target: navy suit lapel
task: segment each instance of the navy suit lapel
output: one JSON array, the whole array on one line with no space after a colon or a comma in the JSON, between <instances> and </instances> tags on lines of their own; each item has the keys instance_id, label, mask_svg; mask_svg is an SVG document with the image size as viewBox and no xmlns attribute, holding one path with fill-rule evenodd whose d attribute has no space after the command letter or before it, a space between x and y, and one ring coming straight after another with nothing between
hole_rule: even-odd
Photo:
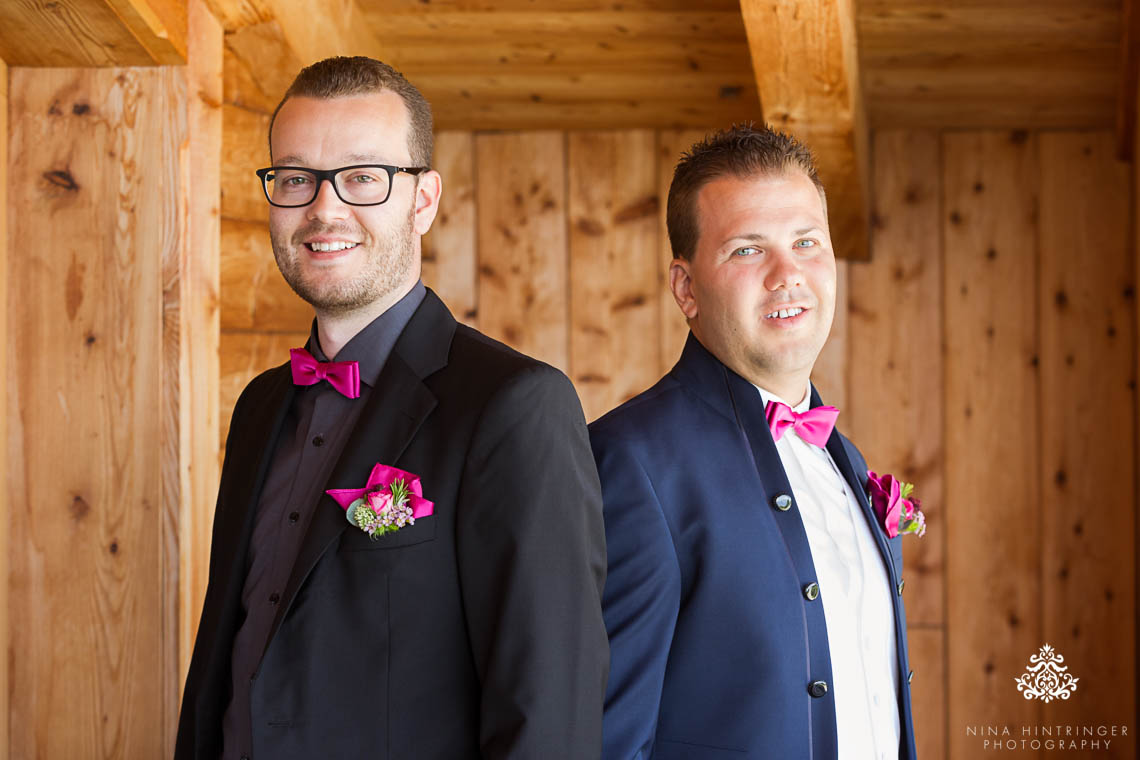
<instances>
[{"instance_id":1,"label":"navy suit lapel","mask_svg":"<svg viewBox=\"0 0 1140 760\"><path fill-rule=\"evenodd\" d=\"M374 465L378 463L395 466L424 421L437 404L437 399L422 380L445 365L456 323L438 297L430 290L405 329L389 357L322 492L281 599L266 645L272 638L288 611L297 592L324 553L348 526L343 510L324 490L363 487Z\"/></svg>"}]
</instances>

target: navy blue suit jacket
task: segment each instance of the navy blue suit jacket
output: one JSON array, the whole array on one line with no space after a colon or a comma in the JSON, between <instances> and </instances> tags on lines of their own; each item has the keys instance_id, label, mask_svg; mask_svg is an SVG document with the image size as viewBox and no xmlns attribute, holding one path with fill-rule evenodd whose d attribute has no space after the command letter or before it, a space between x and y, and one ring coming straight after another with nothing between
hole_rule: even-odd
<instances>
[{"instance_id":1,"label":"navy blue suit jacket","mask_svg":"<svg viewBox=\"0 0 1140 760\"><path fill-rule=\"evenodd\" d=\"M608 558L603 604L612 653L603 727L603 759L654 758L658 760L777 758L784 760L834 758L837 752L834 689L819 697L809 693L813 681L833 681L822 597L810 602L803 591L817 576L800 514L767 425L762 398L753 385L725 367L690 334L680 361L659 383L590 425L591 442L602 482ZM826 447L856 495L872 529L893 588L899 589L902 567L901 538L889 539L876 524L866 496L866 462L847 438L834 431ZM900 593L891 592L898 645L901 759L915 758L907 661L905 616ZM812 406L821 404L813 387Z\"/></svg>"}]
</instances>

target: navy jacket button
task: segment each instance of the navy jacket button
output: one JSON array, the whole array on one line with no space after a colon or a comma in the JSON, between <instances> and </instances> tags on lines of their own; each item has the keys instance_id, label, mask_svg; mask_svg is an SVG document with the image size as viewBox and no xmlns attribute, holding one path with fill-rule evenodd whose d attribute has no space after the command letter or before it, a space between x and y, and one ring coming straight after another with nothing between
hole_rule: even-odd
<instances>
[{"instance_id":1,"label":"navy jacket button","mask_svg":"<svg viewBox=\"0 0 1140 760\"><path fill-rule=\"evenodd\" d=\"M825 696L828 691L828 686L826 682L819 680L811 683L809 687L809 692L812 697L817 698Z\"/></svg>"}]
</instances>

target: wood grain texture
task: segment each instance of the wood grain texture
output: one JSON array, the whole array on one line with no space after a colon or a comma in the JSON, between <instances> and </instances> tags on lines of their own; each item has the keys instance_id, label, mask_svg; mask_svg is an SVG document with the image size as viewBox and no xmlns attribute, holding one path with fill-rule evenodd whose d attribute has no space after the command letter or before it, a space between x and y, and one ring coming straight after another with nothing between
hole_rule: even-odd
<instances>
[{"instance_id":1,"label":"wood grain texture","mask_svg":"<svg viewBox=\"0 0 1140 760\"><path fill-rule=\"evenodd\" d=\"M946 347L944 413L945 437L944 484L946 515L947 608L949 757L966 759L980 756L982 738L966 736L966 726L1038 724L1041 703L1023 699L1012 683L1044 641L1040 605L1042 589L1039 391L1036 282L1037 140L1026 133L988 132L945 135L942 144L943 211L941 228L944 257L943 297Z\"/></svg>"},{"instance_id":2,"label":"wood grain texture","mask_svg":"<svg viewBox=\"0 0 1140 760\"><path fill-rule=\"evenodd\" d=\"M251 110L271 115L302 67L301 61L287 43L280 25L276 20L245 27L225 36L225 102Z\"/></svg>"},{"instance_id":3,"label":"wood grain texture","mask_svg":"<svg viewBox=\"0 0 1140 760\"><path fill-rule=\"evenodd\" d=\"M8 122L8 66L0 59L0 337L5 347L0 353L0 397L9 397L9 353L12 343L8 313L10 278L8 266L8 187L9 175L8 152L9 135ZM9 691L9 656L0 660L0 757L8 758L10 730ZM0 486L0 578L9 579L9 535L10 511L9 488ZM9 611L9 582L0 583L0 652L8 652L10 624ZM0 446L4 447L5 456L0 456L0 484L9 484L9 430L7 409L4 414L0 414ZM15 366L14 356L11 365Z\"/></svg>"},{"instance_id":4,"label":"wood grain texture","mask_svg":"<svg viewBox=\"0 0 1140 760\"><path fill-rule=\"evenodd\" d=\"M1078 697L1050 707L1050 718L1064 724L1131 724L1136 704L1135 463L1135 288L1129 218L1129 167L1116 161L1115 134L1106 131L1040 135L1041 182L1039 311L1040 316L1041 434L1042 467L1040 473L1044 634L1080 679ZM1120 737L1103 756L1119 758L1136 757L1135 737Z\"/></svg>"},{"instance_id":5,"label":"wood grain texture","mask_svg":"<svg viewBox=\"0 0 1140 760\"><path fill-rule=\"evenodd\" d=\"M62 0L47 2L38 0L30 2L0 2L0 55L11 67L57 67L80 66L98 67L121 66L147 66L156 63L150 54L105 0Z\"/></svg>"},{"instance_id":6,"label":"wood grain texture","mask_svg":"<svg viewBox=\"0 0 1140 760\"><path fill-rule=\"evenodd\" d=\"M223 140L221 170L221 215L225 218L267 223L269 205L254 170L270 165L268 146L269 116L227 104L222 107L223 121Z\"/></svg>"},{"instance_id":7,"label":"wood grain texture","mask_svg":"<svg viewBox=\"0 0 1140 760\"><path fill-rule=\"evenodd\" d=\"M476 187L474 134L462 131L444 131L435 133L434 166L442 175L443 189L439 212L429 233L422 238L422 275L424 282L440 296L457 319L473 327L478 327Z\"/></svg>"},{"instance_id":8,"label":"wood grain texture","mask_svg":"<svg viewBox=\"0 0 1140 760\"><path fill-rule=\"evenodd\" d=\"M814 4L776 3L766 0L742 0L741 9L749 40L756 81L767 122L800 138L813 150L820 176L829 194L829 224L834 245L844 258L863 260L869 257L870 163L870 143L861 90L854 0L830 0Z\"/></svg>"},{"instance_id":9,"label":"wood grain texture","mask_svg":"<svg viewBox=\"0 0 1140 760\"><path fill-rule=\"evenodd\" d=\"M164 555L176 530L162 493L163 267L177 258L181 221L174 188L179 187L180 150L185 138L184 83L177 69L85 70L20 68L11 70L11 181L26 191L10 199L11 239L41 241L10 261L10 320L21 327L10 336L11 355L21 357L8 376L11 531L10 614L21 623L11 630L11 725L10 750L12 757L159 757L166 754L178 651L165 610L176 605Z\"/></svg>"},{"instance_id":10,"label":"wood grain texture","mask_svg":"<svg viewBox=\"0 0 1140 760\"><path fill-rule=\"evenodd\" d=\"M479 324L485 333L569 373L569 344L568 321L569 306L568 253L566 224L566 165L565 136L558 132L524 132L509 134L480 134L475 136L479 267L478 284Z\"/></svg>"},{"instance_id":11,"label":"wood grain texture","mask_svg":"<svg viewBox=\"0 0 1140 760\"><path fill-rule=\"evenodd\" d=\"M570 375L580 395L587 420L593 420L650 386L658 377L660 341L658 335L660 269L656 236L659 222L654 133L647 130L627 130L618 132L576 132L568 136L570 283Z\"/></svg>"},{"instance_id":12,"label":"wood grain texture","mask_svg":"<svg viewBox=\"0 0 1140 760\"><path fill-rule=\"evenodd\" d=\"M669 371L679 359L689 332L687 321L677 304L669 287L668 272L671 261L674 257L668 235L666 216L669 190L676 165L683 154L712 130L679 129L657 131L657 173L659 208L658 238L659 306L659 334L661 338L659 375Z\"/></svg>"},{"instance_id":13,"label":"wood grain texture","mask_svg":"<svg viewBox=\"0 0 1140 760\"><path fill-rule=\"evenodd\" d=\"M101 0L108 5L130 33L148 53L155 63L165 65L181 65L187 63L187 44L188 22L187 0Z\"/></svg>"},{"instance_id":14,"label":"wood grain texture","mask_svg":"<svg viewBox=\"0 0 1140 760\"><path fill-rule=\"evenodd\" d=\"M188 193L185 243L181 251L179 279L178 390L179 436L178 477L179 490L178 689L179 699L189 664L206 587L211 534L219 474L216 455L219 423L219 338L220 168L222 144L221 100L223 56L223 29L201 0L190 0L187 81L187 119L189 136L187 154Z\"/></svg>"},{"instance_id":15,"label":"wood grain texture","mask_svg":"<svg viewBox=\"0 0 1140 760\"><path fill-rule=\"evenodd\" d=\"M306 332L313 318L312 308L295 294L281 275L274 258L267 224L223 218L220 225L220 322L222 330L239 330L263 332Z\"/></svg>"},{"instance_id":16,"label":"wood grain texture","mask_svg":"<svg viewBox=\"0 0 1140 760\"><path fill-rule=\"evenodd\" d=\"M850 343L856 353L851 362L849 400L845 424L873 470L913 483L928 521L929 531L922 539L908 538L904 541L907 619L911 624L938 625L945 622L943 606L945 520L943 488L943 453L942 252L939 238L931 232L941 224L940 178L932 169L940 165L940 146L937 132L893 131L876 134L874 171L876 203L872 261L851 264Z\"/></svg>"},{"instance_id":17,"label":"wood grain texture","mask_svg":"<svg viewBox=\"0 0 1140 760\"><path fill-rule=\"evenodd\" d=\"M911 688L917 756L923 760L943 760L947 757L946 694L946 677L945 658L946 638L945 629L941 627L929 627L910 624L907 637L911 669L914 673Z\"/></svg>"}]
</instances>

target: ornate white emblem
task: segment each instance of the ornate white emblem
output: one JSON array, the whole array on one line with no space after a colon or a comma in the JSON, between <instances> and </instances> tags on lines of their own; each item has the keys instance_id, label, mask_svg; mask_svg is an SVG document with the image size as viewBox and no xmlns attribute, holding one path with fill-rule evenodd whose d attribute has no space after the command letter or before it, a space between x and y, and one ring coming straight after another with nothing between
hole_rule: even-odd
<instances>
[{"instance_id":1,"label":"ornate white emblem","mask_svg":"<svg viewBox=\"0 0 1140 760\"><path fill-rule=\"evenodd\" d=\"M1068 699L1076 689L1079 679L1067 673L1068 666L1062 665L1064 658L1047 643L1040 649L1039 654L1031 656L1027 671L1019 678L1015 679L1018 689L1026 700L1037 698L1047 703L1055 699Z\"/></svg>"}]
</instances>

